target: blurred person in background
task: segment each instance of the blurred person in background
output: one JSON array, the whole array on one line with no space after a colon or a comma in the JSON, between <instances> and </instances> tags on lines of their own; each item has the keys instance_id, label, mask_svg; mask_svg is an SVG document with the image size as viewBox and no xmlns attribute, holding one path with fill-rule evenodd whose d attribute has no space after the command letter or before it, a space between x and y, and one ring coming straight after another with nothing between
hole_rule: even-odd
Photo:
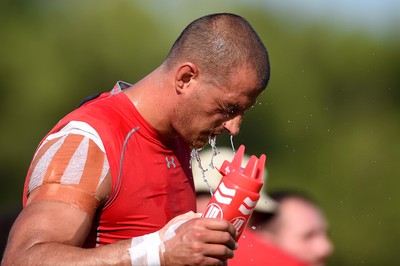
<instances>
[{"instance_id":1,"label":"blurred person in background","mask_svg":"<svg viewBox=\"0 0 400 266\"><path fill-rule=\"evenodd\" d=\"M120 81L112 90L89 98L75 110L66 116L47 134L38 147L30 166L25 183L23 202L24 207L11 229L3 259L2 265L225 265L237 247L235 240L238 231L227 221L222 219L199 218L196 212L195 192L190 165L191 149L198 149L226 131L231 135L238 134L244 113L255 104L257 98L267 85L270 73L268 53L259 36L245 19L237 15L224 13L205 16L194 21L187 26L173 45L164 62L150 74L132 85Z\"/></svg>"},{"instance_id":2,"label":"blurred person in background","mask_svg":"<svg viewBox=\"0 0 400 266\"><path fill-rule=\"evenodd\" d=\"M280 248L289 254L311 266L323 266L333 251L333 246L327 234L327 222L321 210L318 206L315 201L305 194L294 190L281 190L268 193L277 205L275 212L254 212L249 222L249 226L256 229L254 232L273 245Z\"/></svg>"},{"instance_id":3,"label":"blurred person in background","mask_svg":"<svg viewBox=\"0 0 400 266\"><path fill-rule=\"evenodd\" d=\"M270 217L277 212L280 207L275 201L264 192L265 188L260 192L260 198L255 208L247 226L238 242L239 247L235 252L234 258L228 261L230 266L241 266L245 265L266 266L307 266L308 264L288 252L282 247L277 245L268 238L264 236L264 220L260 219L263 217ZM211 197L211 193L210 188L213 192L218 185L222 176L217 169L220 167L225 160L231 161L234 156L234 150L224 147L218 148L218 154L213 157L213 151L209 149L199 153L201 160L201 166L205 171L203 176L202 171L195 160L192 160L192 170L195 183L197 207L198 212L202 212L206 207ZM242 167L246 166L250 156L245 154L242 163ZM266 169L264 169L263 181L266 182ZM258 220L253 220L254 216Z\"/></svg>"}]
</instances>

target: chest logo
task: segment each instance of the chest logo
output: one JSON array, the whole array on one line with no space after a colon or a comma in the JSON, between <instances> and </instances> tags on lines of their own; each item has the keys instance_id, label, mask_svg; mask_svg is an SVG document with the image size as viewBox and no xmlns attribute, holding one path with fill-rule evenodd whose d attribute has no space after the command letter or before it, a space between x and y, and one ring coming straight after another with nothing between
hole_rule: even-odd
<instances>
[{"instance_id":1,"label":"chest logo","mask_svg":"<svg viewBox=\"0 0 400 266\"><path fill-rule=\"evenodd\" d=\"M165 158L167 165L167 166L170 170L171 167L176 168L175 160L173 156L172 158L172 156L168 158L168 156L166 157Z\"/></svg>"}]
</instances>

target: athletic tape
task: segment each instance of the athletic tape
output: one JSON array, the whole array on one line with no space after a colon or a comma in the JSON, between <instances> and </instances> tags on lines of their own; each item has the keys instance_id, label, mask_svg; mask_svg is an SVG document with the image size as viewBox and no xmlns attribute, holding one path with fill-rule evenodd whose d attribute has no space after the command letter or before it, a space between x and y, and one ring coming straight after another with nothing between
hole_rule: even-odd
<instances>
[{"instance_id":1,"label":"athletic tape","mask_svg":"<svg viewBox=\"0 0 400 266\"><path fill-rule=\"evenodd\" d=\"M137 265L146 266L160 266L160 259L159 250L161 242L158 231L153 233L138 237L132 238L131 246L128 250L131 257L131 262L132 266L139 266Z\"/></svg>"},{"instance_id":2,"label":"athletic tape","mask_svg":"<svg viewBox=\"0 0 400 266\"><path fill-rule=\"evenodd\" d=\"M184 223L188 221L190 219L186 219L178 222L169 227L165 233L161 242L161 252L163 253L165 252L165 248L164 243L176 235L175 230Z\"/></svg>"}]
</instances>

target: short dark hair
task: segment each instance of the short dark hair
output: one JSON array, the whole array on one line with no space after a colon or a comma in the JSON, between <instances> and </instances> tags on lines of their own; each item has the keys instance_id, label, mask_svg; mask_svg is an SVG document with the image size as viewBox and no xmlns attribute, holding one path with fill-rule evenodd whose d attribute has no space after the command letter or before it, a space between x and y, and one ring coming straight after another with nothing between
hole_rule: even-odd
<instances>
[{"instance_id":1,"label":"short dark hair","mask_svg":"<svg viewBox=\"0 0 400 266\"><path fill-rule=\"evenodd\" d=\"M268 52L260 38L248 21L242 17L234 14L226 13L217 13L204 16L193 21L184 29L173 45L165 61L168 67L172 67L181 62L188 61L195 64L205 73L209 75L213 75L214 81L220 84L228 81L234 72L240 66L247 64L253 68L257 76L259 89L262 90L267 86L270 76L270 68Z\"/></svg>"}]
</instances>

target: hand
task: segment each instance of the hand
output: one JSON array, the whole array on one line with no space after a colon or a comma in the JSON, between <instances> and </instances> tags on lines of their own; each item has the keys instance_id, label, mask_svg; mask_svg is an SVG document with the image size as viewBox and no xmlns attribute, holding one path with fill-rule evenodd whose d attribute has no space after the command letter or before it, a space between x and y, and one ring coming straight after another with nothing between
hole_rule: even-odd
<instances>
[{"instance_id":1,"label":"hand","mask_svg":"<svg viewBox=\"0 0 400 266\"><path fill-rule=\"evenodd\" d=\"M166 241L168 240L175 235L175 231L180 225L189 220L195 218L197 218L201 217L201 214L197 213L192 212L194 211L190 211L186 213L178 216L169 221L163 228L158 231L160 238L161 241Z\"/></svg>"},{"instance_id":2,"label":"hand","mask_svg":"<svg viewBox=\"0 0 400 266\"><path fill-rule=\"evenodd\" d=\"M232 258L234 254L233 251L238 247L234 239L238 234L235 228L227 221L222 219L202 218L192 218L179 226L175 231L175 235L171 238L163 243L165 250L162 255L162 265L227 265L227 259Z\"/></svg>"}]
</instances>

